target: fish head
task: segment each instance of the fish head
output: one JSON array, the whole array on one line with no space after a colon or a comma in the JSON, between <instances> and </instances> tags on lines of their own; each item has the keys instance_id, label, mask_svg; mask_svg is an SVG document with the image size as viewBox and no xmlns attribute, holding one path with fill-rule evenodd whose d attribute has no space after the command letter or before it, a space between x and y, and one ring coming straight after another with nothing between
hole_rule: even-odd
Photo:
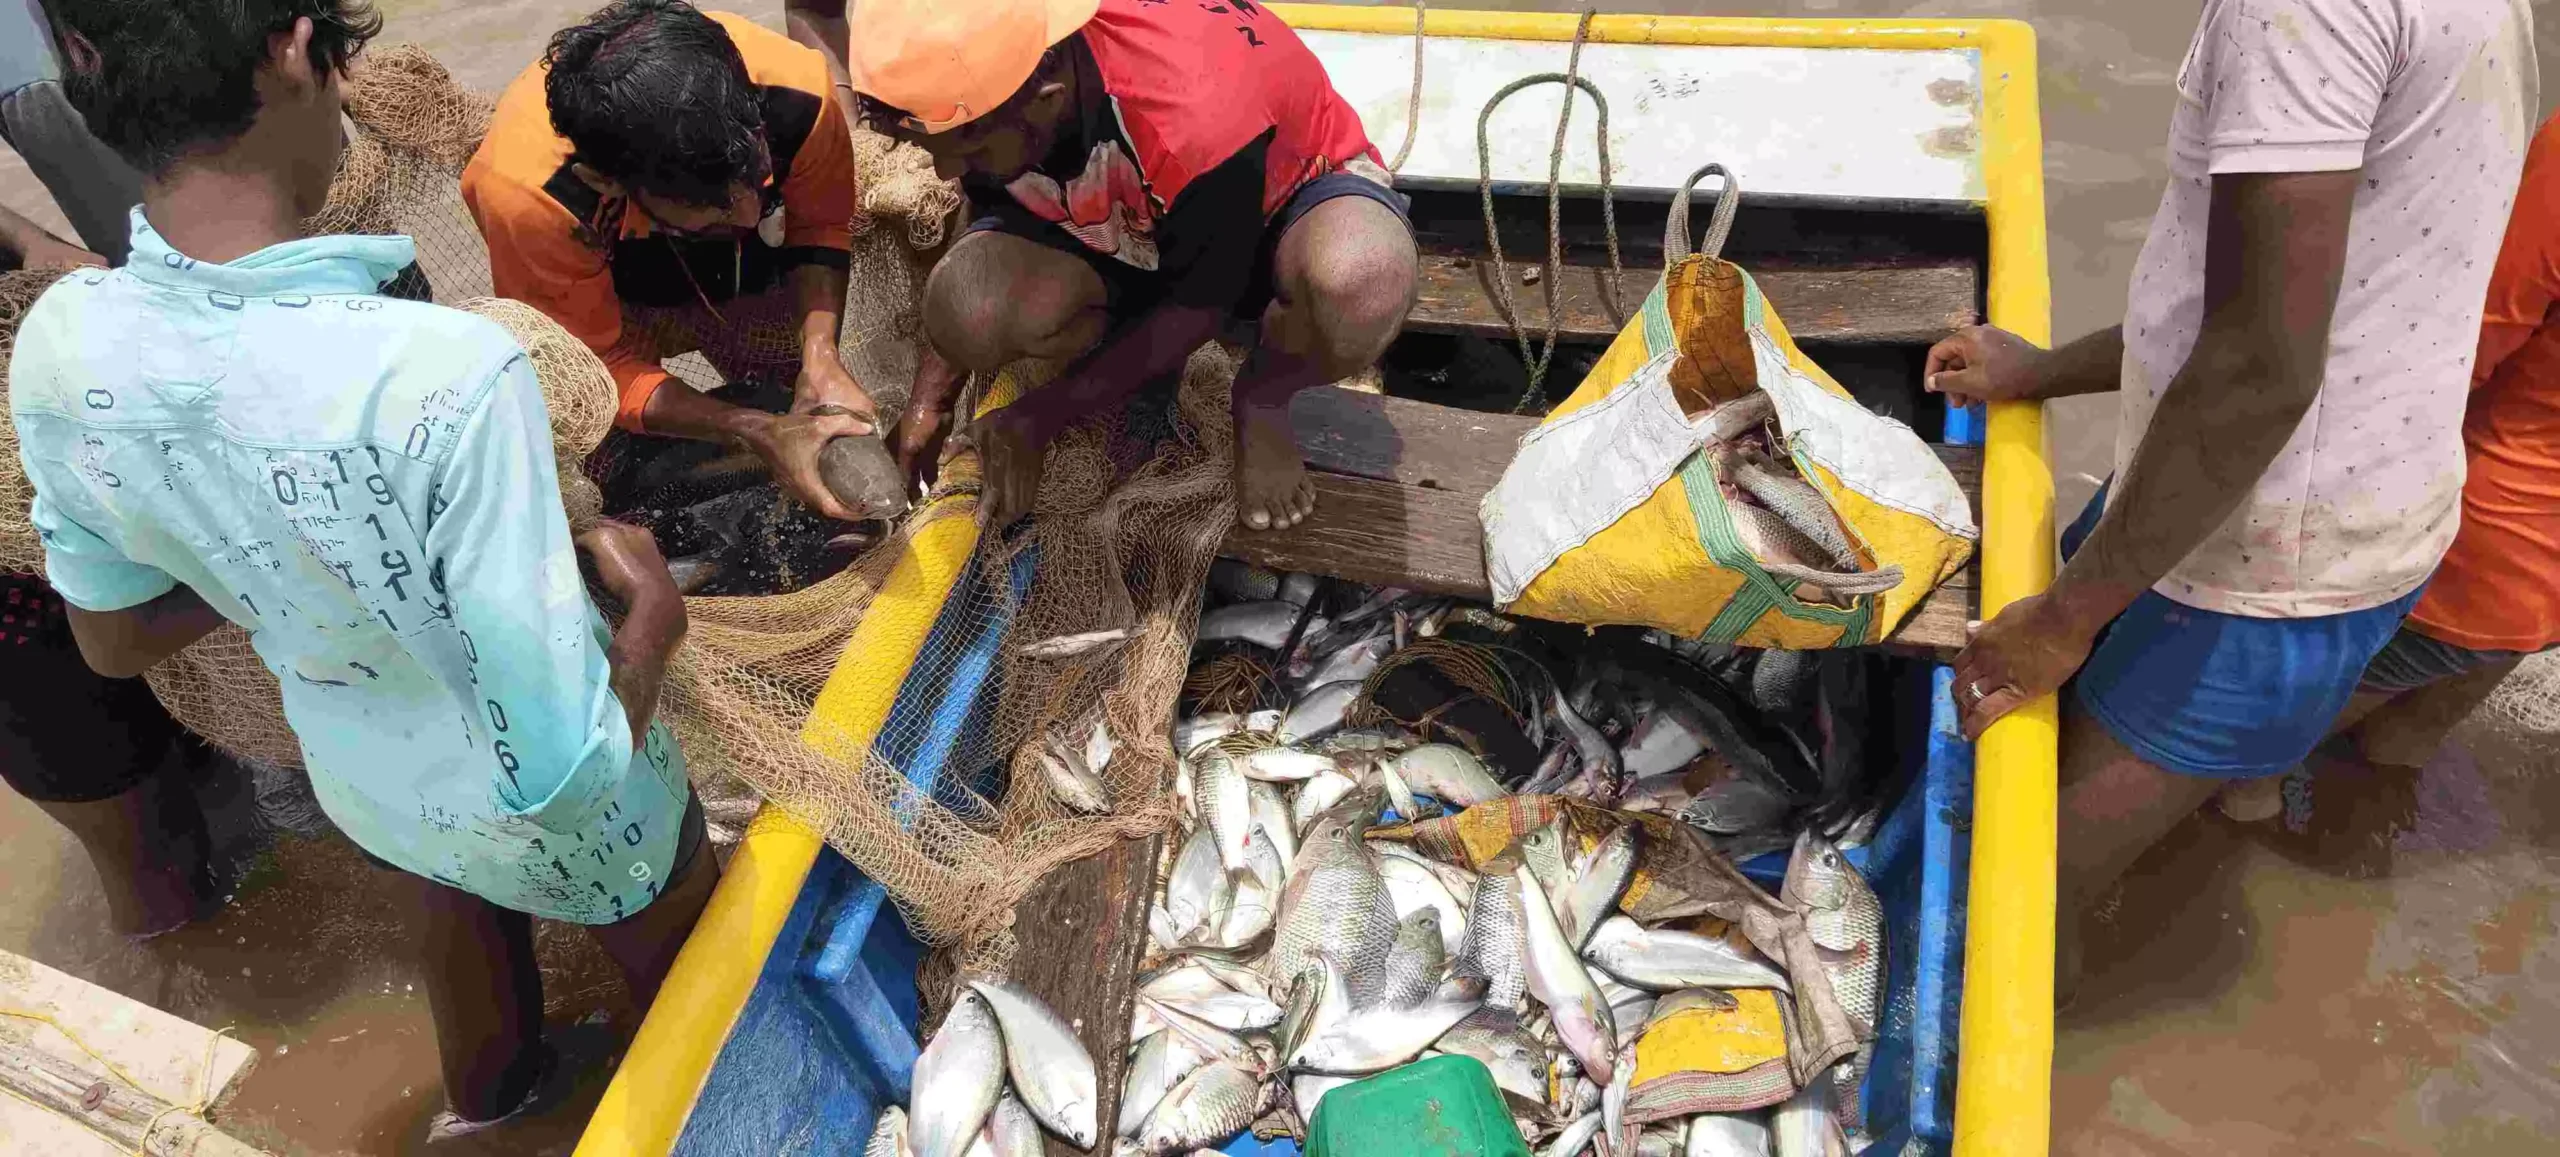
<instances>
[{"instance_id":1,"label":"fish head","mask_svg":"<svg viewBox=\"0 0 2560 1157\"><path fill-rule=\"evenodd\" d=\"M1310 827L1304 842L1311 845L1327 840L1355 847L1368 830L1383 816L1387 795L1381 786L1371 784L1353 788L1319 815Z\"/></svg>"},{"instance_id":2,"label":"fish head","mask_svg":"<svg viewBox=\"0 0 2560 1157\"><path fill-rule=\"evenodd\" d=\"M1808 828L1798 834L1782 887L1785 895L1809 907L1834 910L1848 907L1862 882L1835 844Z\"/></svg>"},{"instance_id":3,"label":"fish head","mask_svg":"<svg viewBox=\"0 0 2560 1157\"><path fill-rule=\"evenodd\" d=\"M1434 943L1439 939L1440 918L1436 908L1425 904L1406 916L1402 923L1407 934L1412 937Z\"/></svg>"}]
</instances>

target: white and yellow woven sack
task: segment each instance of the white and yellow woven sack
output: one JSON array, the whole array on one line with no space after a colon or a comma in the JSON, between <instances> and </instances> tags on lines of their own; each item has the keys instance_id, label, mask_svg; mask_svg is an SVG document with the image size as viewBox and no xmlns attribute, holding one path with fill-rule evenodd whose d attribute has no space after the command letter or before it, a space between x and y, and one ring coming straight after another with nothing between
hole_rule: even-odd
<instances>
[{"instance_id":1,"label":"white and yellow woven sack","mask_svg":"<svg viewBox=\"0 0 2560 1157\"><path fill-rule=\"evenodd\" d=\"M1746 646L1804 649L1879 643L1938 585L1968 562L1977 536L1967 497L1949 471L1911 428L1867 410L1799 350L1747 271L1718 257L1740 195L1720 166L1708 165L1689 179L1722 174L1727 181L1702 253L1688 253L1688 186L1673 203L1663 279L1574 393L1533 432L1480 508L1491 587L1499 609L1557 621L1652 626L1689 638ZM1822 546L1813 559L1771 549L1772 532L1796 545ZM1812 541L1772 524L1779 506ZM1767 459L1737 450L1766 442Z\"/></svg>"}]
</instances>

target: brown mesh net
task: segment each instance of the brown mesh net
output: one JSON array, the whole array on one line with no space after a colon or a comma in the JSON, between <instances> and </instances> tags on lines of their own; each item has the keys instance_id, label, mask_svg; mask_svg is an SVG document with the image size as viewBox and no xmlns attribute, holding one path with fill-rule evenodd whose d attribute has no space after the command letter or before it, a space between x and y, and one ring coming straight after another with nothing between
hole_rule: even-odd
<instances>
[{"instance_id":1,"label":"brown mesh net","mask_svg":"<svg viewBox=\"0 0 2560 1157\"><path fill-rule=\"evenodd\" d=\"M1013 539L979 541L974 530L977 469L967 454L950 462L935 493L904 526L843 570L806 588L770 595L688 599L690 630L669 671L660 711L676 732L716 826L735 830L760 795L808 822L893 895L919 933L989 967L1011 954L1011 909L1030 885L1058 866L1169 823L1172 755L1164 739L1183 682L1207 567L1232 516L1228 396L1236 356L1212 346L1195 353L1175 397L1148 399L1068 433L1053 447L1031 527ZM432 58L412 47L373 50L349 91L355 138L321 225L414 236L436 299L505 323L531 355L549 403L572 524L594 518L600 502L580 464L608 432L615 401L602 362L546 318L518 303L486 298L486 254L459 200L456 178L486 124L488 101L460 92ZM872 388L903 389L914 373L921 283L959 201L920 153L856 130L863 207L842 345L850 368ZM237 629L224 629L152 672L153 686L186 725L242 757L298 767L299 751L281 717L276 684ZM1089 737L1099 719L1111 739L1108 813L1082 816L1051 796L1036 761L1046 736ZM41 569L21 471L0 470L0 566ZM1037 661L1018 652L1019 642L1126 628L1128 639L1072 658ZM0 278L0 351L54 274ZM1023 364L987 389L997 397L1042 381L1053 368Z\"/></svg>"}]
</instances>

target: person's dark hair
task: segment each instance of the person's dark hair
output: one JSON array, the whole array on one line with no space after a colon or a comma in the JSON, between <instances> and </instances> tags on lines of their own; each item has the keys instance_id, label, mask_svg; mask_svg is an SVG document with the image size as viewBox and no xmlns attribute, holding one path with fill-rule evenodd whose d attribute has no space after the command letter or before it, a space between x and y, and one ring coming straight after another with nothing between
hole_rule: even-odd
<instances>
[{"instance_id":1,"label":"person's dark hair","mask_svg":"<svg viewBox=\"0 0 2560 1157\"><path fill-rule=\"evenodd\" d=\"M94 134L140 170L157 175L192 150L233 140L248 130L260 109L254 75L268 62L268 37L291 30L298 18L312 19L311 59L316 67L341 70L380 29L383 22L369 0L227 0L172 3L167 0L43 0L57 32L66 95Z\"/></svg>"},{"instance_id":2,"label":"person's dark hair","mask_svg":"<svg viewBox=\"0 0 2560 1157\"><path fill-rule=\"evenodd\" d=\"M682 0L618 0L584 22L554 35L545 54L547 100L554 129L571 143L572 157L628 188L694 205L726 205L736 183L758 184L769 174L769 156L761 141L763 109L742 57L724 28Z\"/></svg>"}]
</instances>

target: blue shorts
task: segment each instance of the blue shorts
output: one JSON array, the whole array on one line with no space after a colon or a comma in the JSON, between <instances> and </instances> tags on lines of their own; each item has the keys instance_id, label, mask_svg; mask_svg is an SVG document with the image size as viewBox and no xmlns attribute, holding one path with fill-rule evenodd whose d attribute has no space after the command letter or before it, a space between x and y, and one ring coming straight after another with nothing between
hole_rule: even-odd
<instances>
[{"instance_id":1,"label":"blue shorts","mask_svg":"<svg viewBox=\"0 0 2560 1157\"><path fill-rule=\"evenodd\" d=\"M2209 778L2244 779L2284 773L2304 759L2323 738L2355 692L2371 660L2392 639L2424 586L2388 604L2362 611L2295 619L2249 617L2193 608L2147 590L2107 628L2073 683L2077 701L2135 755L2170 772ZM2094 526L2107 494L2103 488L2063 538L2066 559Z\"/></svg>"}]
</instances>

